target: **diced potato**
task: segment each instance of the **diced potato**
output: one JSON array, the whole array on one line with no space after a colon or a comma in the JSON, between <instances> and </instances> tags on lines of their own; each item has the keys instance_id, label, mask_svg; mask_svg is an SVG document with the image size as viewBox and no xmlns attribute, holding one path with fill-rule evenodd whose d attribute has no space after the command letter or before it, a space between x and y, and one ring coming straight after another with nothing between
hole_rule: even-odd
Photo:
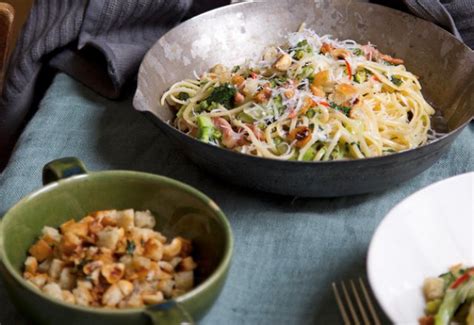
<instances>
[{"instance_id":1,"label":"diced potato","mask_svg":"<svg viewBox=\"0 0 474 325\"><path fill-rule=\"evenodd\" d=\"M75 297L71 291L66 290L62 290L62 300L68 303L74 304L75 302Z\"/></svg>"},{"instance_id":2,"label":"diced potato","mask_svg":"<svg viewBox=\"0 0 474 325\"><path fill-rule=\"evenodd\" d=\"M135 218L133 209L129 209L118 212L117 217L117 226L123 228L127 231L133 228L134 226L134 220Z\"/></svg>"},{"instance_id":3,"label":"diced potato","mask_svg":"<svg viewBox=\"0 0 474 325\"><path fill-rule=\"evenodd\" d=\"M197 264L196 264L191 256L188 256L181 261L180 266L183 271L190 271L194 270L197 266Z\"/></svg>"},{"instance_id":4,"label":"diced potato","mask_svg":"<svg viewBox=\"0 0 474 325\"><path fill-rule=\"evenodd\" d=\"M163 244L158 240L154 238L152 238L147 241L146 242L144 248L145 248L144 255L145 256L153 260L157 261L161 260L163 255L164 249Z\"/></svg>"},{"instance_id":5,"label":"diced potato","mask_svg":"<svg viewBox=\"0 0 474 325\"><path fill-rule=\"evenodd\" d=\"M55 283L49 283L44 286L42 290L45 294L51 297L56 299L61 300L63 299L62 291L59 285Z\"/></svg>"},{"instance_id":6,"label":"diced potato","mask_svg":"<svg viewBox=\"0 0 474 325\"><path fill-rule=\"evenodd\" d=\"M130 281L124 280L120 280L117 284L123 295L126 296L130 295L133 292L134 286Z\"/></svg>"},{"instance_id":7,"label":"diced potato","mask_svg":"<svg viewBox=\"0 0 474 325\"><path fill-rule=\"evenodd\" d=\"M73 293L76 303L76 304L84 306L89 306L90 304L93 300L93 298L89 289L83 286L79 286L71 292Z\"/></svg>"},{"instance_id":8,"label":"diced potato","mask_svg":"<svg viewBox=\"0 0 474 325\"><path fill-rule=\"evenodd\" d=\"M49 259L45 260L41 263L38 266L38 272L45 273L47 273L48 272L51 265L52 259Z\"/></svg>"},{"instance_id":9,"label":"diced potato","mask_svg":"<svg viewBox=\"0 0 474 325\"><path fill-rule=\"evenodd\" d=\"M38 262L35 257L29 256L25 261L24 266L25 264L25 271L33 274L37 272L38 266Z\"/></svg>"},{"instance_id":10,"label":"diced potato","mask_svg":"<svg viewBox=\"0 0 474 325\"><path fill-rule=\"evenodd\" d=\"M36 286L36 287L41 288L45 285L48 279L48 275L44 274L37 274L28 278L28 282L29 281Z\"/></svg>"},{"instance_id":11,"label":"diced potato","mask_svg":"<svg viewBox=\"0 0 474 325\"><path fill-rule=\"evenodd\" d=\"M110 263L112 264L107 264L102 267L101 272L102 276L106 279L107 282L112 284L117 282L123 277L125 270L125 265L121 263Z\"/></svg>"},{"instance_id":12,"label":"diced potato","mask_svg":"<svg viewBox=\"0 0 474 325\"><path fill-rule=\"evenodd\" d=\"M45 240L41 239L40 238L34 245L30 247L29 252L29 254L36 258L37 261L41 262L48 258L52 253L53 251L52 249Z\"/></svg>"},{"instance_id":13,"label":"diced potato","mask_svg":"<svg viewBox=\"0 0 474 325\"><path fill-rule=\"evenodd\" d=\"M191 271L185 271L183 272L178 272L174 274L175 285L177 289L188 290L192 289L194 283L194 279L193 272Z\"/></svg>"},{"instance_id":14,"label":"diced potato","mask_svg":"<svg viewBox=\"0 0 474 325\"><path fill-rule=\"evenodd\" d=\"M74 273L72 272L72 268L68 267L64 268L63 268L60 274L59 279L59 284L62 289L66 290L70 290L74 288L76 283L76 277Z\"/></svg>"},{"instance_id":15,"label":"diced potato","mask_svg":"<svg viewBox=\"0 0 474 325\"><path fill-rule=\"evenodd\" d=\"M140 294L139 293L135 293L130 296L130 297L126 302L126 306L129 307L139 307L143 305L143 300Z\"/></svg>"},{"instance_id":16,"label":"diced potato","mask_svg":"<svg viewBox=\"0 0 474 325\"><path fill-rule=\"evenodd\" d=\"M53 259L53 260L49 269L48 274L52 279L58 279L64 267L64 262L58 259Z\"/></svg>"},{"instance_id":17,"label":"diced potato","mask_svg":"<svg viewBox=\"0 0 474 325\"><path fill-rule=\"evenodd\" d=\"M124 230L120 228L106 227L106 228L99 232L98 235L98 239L97 246L101 247L105 247L110 249L113 250L116 248L117 244L120 239L124 234Z\"/></svg>"},{"instance_id":18,"label":"diced potato","mask_svg":"<svg viewBox=\"0 0 474 325\"><path fill-rule=\"evenodd\" d=\"M426 300L432 300L440 298L442 298L444 293L444 280L441 278L428 278L424 280L423 290Z\"/></svg>"},{"instance_id":19,"label":"diced potato","mask_svg":"<svg viewBox=\"0 0 474 325\"><path fill-rule=\"evenodd\" d=\"M43 238L48 244L59 243L61 239L61 236L58 230L52 227L46 226L42 229Z\"/></svg>"},{"instance_id":20,"label":"diced potato","mask_svg":"<svg viewBox=\"0 0 474 325\"><path fill-rule=\"evenodd\" d=\"M71 233L72 233L77 236L83 238L87 236L88 230L88 225L85 223L78 223L74 220L72 219L62 224L60 227L62 234Z\"/></svg>"},{"instance_id":21,"label":"diced potato","mask_svg":"<svg viewBox=\"0 0 474 325\"><path fill-rule=\"evenodd\" d=\"M102 297L102 304L108 307L114 307L123 299L123 295L119 287L115 284L113 284L107 289Z\"/></svg>"},{"instance_id":22,"label":"diced potato","mask_svg":"<svg viewBox=\"0 0 474 325\"><path fill-rule=\"evenodd\" d=\"M154 217L149 210L145 210L147 211L137 211L136 210L134 218L135 216L134 222L136 227L141 228L148 228L152 229L155 227L156 221Z\"/></svg>"},{"instance_id":23,"label":"diced potato","mask_svg":"<svg viewBox=\"0 0 474 325\"><path fill-rule=\"evenodd\" d=\"M175 284L175 281L170 279L166 279L168 280L160 280L158 283L158 284L157 288L164 293L166 297L171 297L173 288Z\"/></svg>"},{"instance_id":24,"label":"diced potato","mask_svg":"<svg viewBox=\"0 0 474 325\"><path fill-rule=\"evenodd\" d=\"M72 253L81 246L82 242L80 238L75 234L71 232L66 232L62 237L61 241L60 246L62 250L65 254L70 254Z\"/></svg>"},{"instance_id":25,"label":"diced potato","mask_svg":"<svg viewBox=\"0 0 474 325\"><path fill-rule=\"evenodd\" d=\"M142 295L143 302L148 305L152 304L156 304L161 303L164 299L163 293L159 291L155 294L146 294Z\"/></svg>"}]
</instances>

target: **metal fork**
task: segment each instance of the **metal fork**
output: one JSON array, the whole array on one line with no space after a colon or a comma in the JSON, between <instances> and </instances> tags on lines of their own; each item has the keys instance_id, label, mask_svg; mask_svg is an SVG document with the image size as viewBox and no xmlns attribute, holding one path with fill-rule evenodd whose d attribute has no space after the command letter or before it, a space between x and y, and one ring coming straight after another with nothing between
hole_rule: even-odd
<instances>
[{"instance_id":1,"label":"metal fork","mask_svg":"<svg viewBox=\"0 0 474 325\"><path fill-rule=\"evenodd\" d=\"M371 324L380 325L381 323L379 318L376 313L372 300L369 295L363 280L358 278L359 290L357 288L353 280L349 280L352 296L349 293L343 280L340 284L342 290L344 301L341 297L340 291L337 285L333 281L332 286L337 303L342 317L344 321L344 324L349 325L353 324L358 325L363 324L367 325ZM347 313L345 305L347 306L351 317ZM356 312L355 304L359 308ZM362 319L362 324L359 319L360 315ZM369 320L369 314L370 314L372 321Z\"/></svg>"}]
</instances>

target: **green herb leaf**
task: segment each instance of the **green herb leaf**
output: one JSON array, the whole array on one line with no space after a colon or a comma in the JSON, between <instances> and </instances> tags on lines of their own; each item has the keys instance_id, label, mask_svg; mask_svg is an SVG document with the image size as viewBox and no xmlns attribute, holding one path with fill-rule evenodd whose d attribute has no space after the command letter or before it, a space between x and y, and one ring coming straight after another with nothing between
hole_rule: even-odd
<instances>
[{"instance_id":1,"label":"green herb leaf","mask_svg":"<svg viewBox=\"0 0 474 325\"><path fill-rule=\"evenodd\" d=\"M236 73L239 69L240 71L240 65L237 65L233 67L232 72L232 73Z\"/></svg>"},{"instance_id":2,"label":"green herb leaf","mask_svg":"<svg viewBox=\"0 0 474 325\"><path fill-rule=\"evenodd\" d=\"M127 240L127 244L126 249L127 254L132 255L133 255L134 252L136 248L136 245L134 241L132 240Z\"/></svg>"},{"instance_id":3,"label":"green herb leaf","mask_svg":"<svg viewBox=\"0 0 474 325\"><path fill-rule=\"evenodd\" d=\"M351 108L346 106L340 105L335 104L337 103L331 102L330 105L330 107L339 111L340 111L347 116L349 116L351 109Z\"/></svg>"},{"instance_id":4,"label":"green herb leaf","mask_svg":"<svg viewBox=\"0 0 474 325\"><path fill-rule=\"evenodd\" d=\"M400 86L403 82L400 78L393 76L391 78L391 82L397 86Z\"/></svg>"},{"instance_id":5,"label":"green herb leaf","mask_svg":"<svg viewBox=\"0 0 474 325\"><path fill-rule=\"evenodd\" d=\"M358 56L360 56L364 55L364 52L359 48L355 48L353 51L354 54Z\"/></svg>"}]
</instances>

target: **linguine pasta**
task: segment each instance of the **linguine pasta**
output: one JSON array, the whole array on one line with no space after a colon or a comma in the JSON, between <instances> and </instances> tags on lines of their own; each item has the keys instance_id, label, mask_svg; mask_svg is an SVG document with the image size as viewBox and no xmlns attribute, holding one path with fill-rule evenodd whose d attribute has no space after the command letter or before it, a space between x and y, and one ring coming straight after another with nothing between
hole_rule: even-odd
<instances>
[{"instance_id":1,"label":"linguine pasta","mask_svg":"<svg viewBox=\"0 0 474 325\"><path fill-rule=\"evenodd\" d=\"M339 41L328 35L320 36L313 31L302 26L298 32L289 34L286 43L280 47L267 47L259 59L229 69L221 65L216 66L198 78L185 80L175 83L162 97L162 106L166 102L177 110L173 123L176 128L205 142L247 154L283 160L313 161L362 158L380 156L417 147L426 143L430 129L430 117L435 111L422 96L420 83L415 75L406 70L402 60L381 53L371 44L361 45L351 40Z\"/></svg>"}]
</instances>

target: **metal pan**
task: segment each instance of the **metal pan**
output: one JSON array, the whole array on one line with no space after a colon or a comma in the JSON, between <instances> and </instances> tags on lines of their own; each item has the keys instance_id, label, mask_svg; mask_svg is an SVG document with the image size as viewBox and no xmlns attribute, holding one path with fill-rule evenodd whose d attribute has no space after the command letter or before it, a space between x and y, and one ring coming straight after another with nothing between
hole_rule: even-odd
<instances>
[{"instance_id":1,"label":"metal pan","mask_svg":"<svg viewBox=\"0 0 474 325\"><path fill-rule=\"evenodd\" d=\"M148 113L156 125L199 166L229 182L269 192L306 197L331 197L364 193L381 190L393 186L411 178L428 168L447 151L451 144L474 115L474 55L472 51L449 33L430 23L401 12L376 5L342 0L338 1L299 0L295 1L279 1L237 4L221 8L201 15L183 23L164 35L149 51L141 64L134 104L137 110ZM286 33L297 30L302 21L319 34L331 34L341 39L353 39L360 43L373 42L383 52L405 59L407 68L420 77L424 95L437 110L437 117L433 118L434 129L447 134L422 147L382 157L353 160L321 162L282 161L245 155L203 143L184 134L168 124L173 118L172 110L160 105L160 96L175 82L193 76L193 70L200 73L220 62L228 66L240 63L246 58L252 58L259 54L265 46L281 42Z\"/></svg>"}]
</instances>

